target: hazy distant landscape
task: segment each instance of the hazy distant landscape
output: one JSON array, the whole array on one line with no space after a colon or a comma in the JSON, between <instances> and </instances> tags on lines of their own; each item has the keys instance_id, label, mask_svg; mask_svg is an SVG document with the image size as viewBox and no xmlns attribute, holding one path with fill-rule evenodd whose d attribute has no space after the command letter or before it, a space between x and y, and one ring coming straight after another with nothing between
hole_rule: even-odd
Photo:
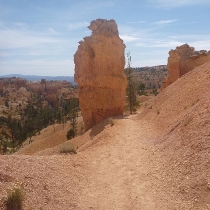
<instances>
[{"instance_id":1,"label":"hazy distant landscape","mask_svg":"<svg viewBox=\"0 0 210 210\"><path fill-rule=\"evenodd\" d=\"M49 81L54 80L52 81L59 80L65 80L72 83L73 84L77 84L74 81L74 77L72 76L44 76L34 75L30 75L14 74L10 74L6 75L0 75L0 78L4 78L8 77L6 78L12 77L21 78L25 79L29 81L40 81L41 79L45 79Z\"/></svg>"}]
</instances>

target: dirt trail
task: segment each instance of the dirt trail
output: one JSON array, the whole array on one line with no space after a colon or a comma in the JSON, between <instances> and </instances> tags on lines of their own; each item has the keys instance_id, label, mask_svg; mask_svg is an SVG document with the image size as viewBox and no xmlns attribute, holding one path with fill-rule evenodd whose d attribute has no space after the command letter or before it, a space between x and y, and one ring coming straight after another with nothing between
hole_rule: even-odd
<instances>
[{"instance_id":1,"label":"dirt trail","mask_svg":"<svg viewBox=\"0 0 210 210\"><path fill-rule=\"evenodd\" d=\"M154 129L147 121L137 119L135 115L115 122L114 126L103 131L102 136L97 137L103 139L88 149L87 147L85 151L86 168L88 175L85 183L81 182L80 185L81 193L79 197L78 206L79 209L138 209L149 210L154 209L158 210L181 209L191 209L190 203L185 203L175 192L169 193L168 189L173 187L168 185L168 181L166 175L166 171L165 167L166 163L157 147L154 145L157 134Z\"/></svg>"},{"instance_id":2,"label":"dirt trail","mask_svg":"<svg viewBox=\"0 0 210 210\"><path fill-rule=\"evenodd\" d=\"M140 124L135 120L135 116L131 116L126 119L114 119L114 126L107 125L104 131L89 140L96 142L74 156L66 155L42 156L1 156L0 175L9 175L13 181L9 182L1 180L1 198L6 193L4 189L16 180L25 184L26 196L25 209L127 209L171 209L161 200L167 198L167 191L165 194L159 167L160 159L151 140L154 138L155 134L148 125L147 122Z\"/></svg>"},{"instance_id":3,"label":"dirt trail","mask_svg":"<svg viewBox=\"0 0 210 210\"><path fill-rule=\"evenodd\" d=\"M157 160L154 155L154 147L150 144L146 143L148 139L152 137L152 135L148 136L148 130L140 126L130 116L128 119L124 119L116 123L113 128L118 132L108 132L104 131L104 135L107 135L104 143L100 142L98 144L102 144L99 149L97 144L93 147L87 152L87 159L89 163L88 167L89 175L87 178L87 186L81 191L79 206L82 210L88 207L92 209L151 209L164 209L158 201L158 192L160 189L160 183L157 172L154 174L155 170L158 170L158 165Z\"/></svg>"}]
</instances>

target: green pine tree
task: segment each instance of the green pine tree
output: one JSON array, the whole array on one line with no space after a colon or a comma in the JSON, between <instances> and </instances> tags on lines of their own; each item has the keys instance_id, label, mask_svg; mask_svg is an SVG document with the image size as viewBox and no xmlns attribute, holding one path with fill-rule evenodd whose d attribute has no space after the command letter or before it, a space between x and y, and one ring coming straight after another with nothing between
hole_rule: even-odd
<instances>
[{"instance_id":1,"label":"green pine tree","mask_svg":"<svg viewBox=\"0 0 210 210\"><path fill-rule=\"evenodd\" d=\"M129 110L130 114L132 114L136 112L139 105L139 103L137 99L137 85L133 79L133 76L132 71L133 73L131 66L131 60L130 51L127 55L127 68L125 69L125 73L127 77L128 84L126 89L127 99L127 106Z\"/></svg>"}]
</instances>

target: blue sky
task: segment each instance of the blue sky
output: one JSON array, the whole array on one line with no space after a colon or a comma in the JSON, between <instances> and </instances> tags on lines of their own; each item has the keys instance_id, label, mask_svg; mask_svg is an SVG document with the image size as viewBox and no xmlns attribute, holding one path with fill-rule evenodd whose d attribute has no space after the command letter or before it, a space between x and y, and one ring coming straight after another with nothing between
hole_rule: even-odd
<instances>
[{"instance_id":1,"label":"blue sky","mask_svg":"<svg viewBox=\"0 0 210 210\"><path fill-rule=\"evenodd\" d=\"M125 53L130 52L132 59L131 67L151 66L156 65L167 64L168 51L182 44L187 43L192 46L197 50L205 49L210 51L210 0L0 0L0 75L11 74L44 75L55 76L74 76L74 67L73 56L78 48L78 43L83 37L91 35L91 31L87 27L91 21L98 18L107 19L114 19L117 23L120 35L126 46Z\"/></svg>"}]
</instances>

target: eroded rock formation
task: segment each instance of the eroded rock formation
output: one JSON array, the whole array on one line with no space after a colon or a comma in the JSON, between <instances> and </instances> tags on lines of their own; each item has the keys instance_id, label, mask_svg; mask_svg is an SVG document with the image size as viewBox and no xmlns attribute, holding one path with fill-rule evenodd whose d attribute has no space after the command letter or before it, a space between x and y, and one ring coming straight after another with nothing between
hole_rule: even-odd
<instances>
[{"instance_id":1,"label":"eroded rock formation","mask_svg":"<svg viewBox=\"0 0 210 210\"><path fill-rule=\"evenodd\" d=\"M208 52L205 50L197 51L196 52L194 48L189 46L188 44L184 44L184 45L178 47L174 50L169 51L169 55L167 67L168 71L168 77L163 80L162 88L166 87L177 80L179 78L193 69L209 61L210 61L210 51Z\"/></svg>"},{"instance_id":2,"label":"eroded rock formation","mask_svg":"<svg viewBox=\"0 0 210 210\"><path fill-rule=\"evenodd\" d=\"M123 114L124 109L127 81L124 72L125 61L124 52L125 46L122 40L120 39L118 30L115 20L110 20L98 19L91 22L88 28L92 31L92 35L84 38L84 40L79 42L78 49L74 56L75 70L74 80L79 84L79 100L84 120L85 128L87 130L107 117Z\"/></svg>"}]
</instances>

